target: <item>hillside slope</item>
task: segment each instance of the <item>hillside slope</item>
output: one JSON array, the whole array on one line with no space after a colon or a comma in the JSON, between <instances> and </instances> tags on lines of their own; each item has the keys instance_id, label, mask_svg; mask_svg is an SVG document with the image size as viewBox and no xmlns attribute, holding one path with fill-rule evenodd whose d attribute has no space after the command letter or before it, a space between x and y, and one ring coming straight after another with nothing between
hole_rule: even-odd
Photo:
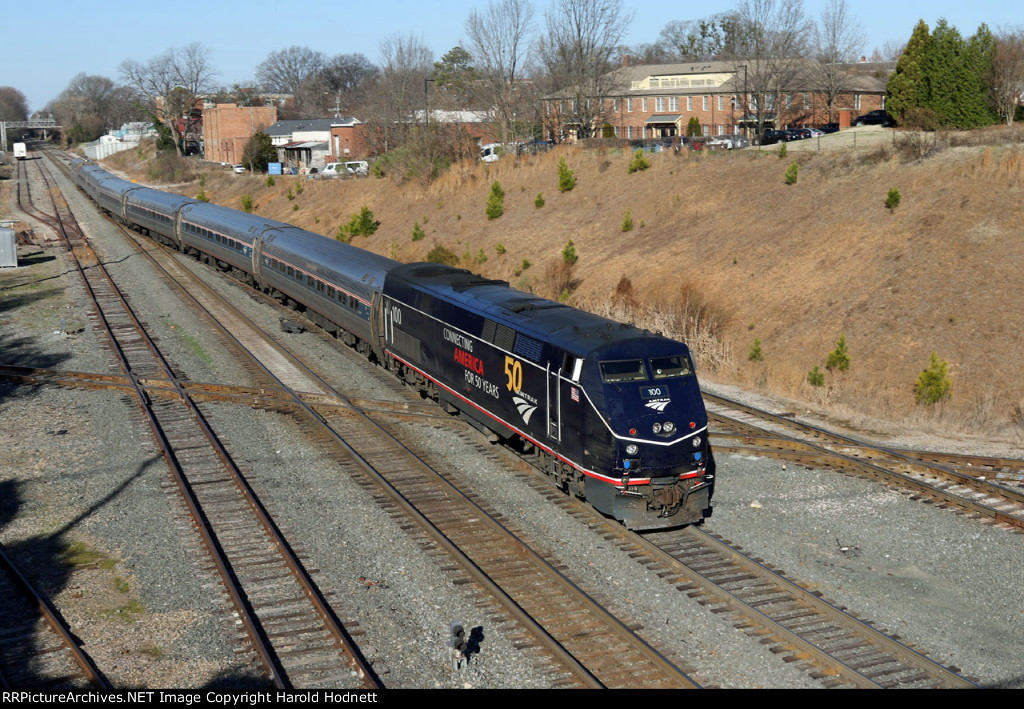
<instances>
[{"instance_id":1,"label":"hillside slope","mask_svg":"<svg viewBox=\"0 0 1024 709\"><path fill-rule=\"evenodd\" d=\"M424 260L429 249L442 244L460 256L465 267L556 298L567 275L558 271L563 246L571 239L579 255L570 302L597 308L626 293L630 302L671 308L696 294L721 325L719 358L703 362L703 376L831 406L836 411L894 419L924 419L1017 442L1024 427L1024 360L1019 286L1024 280L1024 151L1019 132L1001 134L992 145L947 148L918 160L890 146L841 152L792 152L783 160L775 153L649 154L650 169L627 175L628 152L565 147L548 154L492 164L459 164L430 186L384 179L318 182L279 177L269 188L262 177L209 172L203 186L213 201L239 208L243 194L251 195L257 212L329 235L365 204L380 222L378 233L353 244L406 261ZM926 411L915 404L913 387L933 351L950 364L952 400ZM825 387L808 385L807 372L824 361L844 333L853 365L844 373L826 373ZM497 180L505 192L503 216L490 222L483 211L492 183ZM564 156L578 178L575 189L561 194L557 188L557 161ZM798 183L787 186L783 175L794 159L800 165ZM895 186L902 202L892 211L885 206L886 194ZM764 360L747 361L754 338L760 339ZM635 224L632 232L621 231L627 208ZM419 223L427 238L412 242L413 224ZM193 196L199 188L191 184L178 190Z\"/></svg>"}]
</instances>

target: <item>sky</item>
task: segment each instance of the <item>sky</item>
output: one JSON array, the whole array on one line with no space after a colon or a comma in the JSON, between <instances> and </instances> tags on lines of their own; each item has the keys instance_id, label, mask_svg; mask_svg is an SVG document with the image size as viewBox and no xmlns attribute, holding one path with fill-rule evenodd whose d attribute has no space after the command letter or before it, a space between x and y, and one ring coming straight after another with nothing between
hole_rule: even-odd
<instances>
[{"instance_id":1,"label":"sky","mask_svg":"<svg viewBox=\"0 0 1024 709\"><path fill-rule=\"evenodd\" d=\"M0 86L14 86L27 96L30 112L44 108L80 72L105 76L119 82L118 66L127 58L145 63L168 49L198 41L211 50L217 85L250 84L256 67L268 54L294 45L305 46L328 55L360 53L377 63L381 41L386 37L415 35L435 53L435 59L463 41L465 21L471 9L487 7L487 0L434 0L342 3L319 0L291 3L280 0L228 0L197 2L98 3L93 0L50 0L39 6L26 2L10 2L3 12L4 40L0 60ZM931 27L943 17L964 36L971 36L983 21L993 30L1024 25L1024 6L1017 0L942 0L893 2L889 0L848 0L848 6L868 37L861 54L868 55L888 42L906 42L920 18ZM669 21L696 19L736 8L737 0L705 0L701 3L678 3L679 10L668 10L669 4L624 0L624 8L636 13L623 44L652 43ZM552 0L534 0L536 28L541 29ZM803 0L807 16L818 20L828 0Z\"/></svg>"}]
</instances>

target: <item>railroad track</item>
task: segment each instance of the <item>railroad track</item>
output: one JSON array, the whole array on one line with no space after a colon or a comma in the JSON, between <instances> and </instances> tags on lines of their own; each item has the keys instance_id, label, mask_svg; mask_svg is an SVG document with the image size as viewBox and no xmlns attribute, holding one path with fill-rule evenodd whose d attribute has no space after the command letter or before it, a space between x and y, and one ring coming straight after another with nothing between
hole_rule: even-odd
<instances>
[{"instance_id":1,"label":"railroad track","mask_svg":"<svg viewBox=\"0 0 1024 709\"><path fill-rule=\"evenodd\" d=\"M711 422L716 451L769 456L805 465L834 469L892 484L976 518L1019 532L1024 531L1024 490L1011 485L1024 472L1024 461L1020 460L888 448L864 442L795 420L791 417L773 414L705 391L704 396Z\"/></svg>"},{"instance_id":2,"label":"railroad track","mask_svg":"<svg viewBox=\"0 0 1024 709\"><path fill-rule=\"evenodd\" d=\"M797 664L825 687L888 688L935 688L974 687L970 681L959 676L957 668L947 668L844 609L821 598L758 559L752 558L735 546L698 527L635 534L595 512L592 508L556 490L526 462L500 449L472 443L472 434L463 437L466 445L475 445L485 455L501 454L503 463L550 502L589 527L596 537L615 545L638 566L637 576L657 579L646 590L651 593L684 593L717 614L729 619L736 628L759 641L785 662ZM538 540L541 549L545 540Z\"/></svg>"},{"instance_id":3,"label":"railroad track","mask_svg":"<svg viewBox=\"0 0 1024 709\"><path fill-rule=\"evenodd\" d=\"M79 274L94 304L90 315L97 329L106 335L105 347L132 389L154 440L168 465L177 490L216 570L252 649L263 666L269 681L278 688L323 686L372 688L380 686L341 623L254 493L245 478L178 377L136 317L102 263L92 251L40 161L39 168L48 181L58 230L65 238ZM173 386L174 396L150 399L140 381L159 377Z\"/></svg>"},{"instance_id":4,"label":"railroad track","mask_svg":"<svg viewBox=\"0 0 1024 709\"><path fill-rule=\"evenodd\" d=\"M6 690L44 687L58 689L109 689L110 685L78 642L68 625L48 600L30 582L17 566L4 548L0 545L0 611L0 689Z\"/></svg>"}]
</instances>

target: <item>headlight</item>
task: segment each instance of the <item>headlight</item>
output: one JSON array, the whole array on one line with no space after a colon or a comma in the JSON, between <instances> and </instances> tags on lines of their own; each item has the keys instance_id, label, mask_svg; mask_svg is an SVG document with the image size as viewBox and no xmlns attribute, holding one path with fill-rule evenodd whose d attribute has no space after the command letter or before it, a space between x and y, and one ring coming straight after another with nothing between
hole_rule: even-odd
<instances>
[{"instance_id":1,"label":"headlight","mask_svg":"<svg viewBox=\"0 0 1024 709\"><path fill-rule=\"evenodd\" d=\"M635 444L628 444L626 448L627 454L632 455L636 455L638 451L638 446Z\"/></svg>"},{"instance_id":2,"label":"headlight","mask_svg":"<svg viewBox=\"0 0 1024 709\"><path fill-rule=\"evenodd\" d=\"M660 423L654 423L653 426L653 432L656 434L660 433L662 429L662 427Z\"/></svg>"},{"instance_id":3,"label":"headlight","mask_svg":"<svg viewBox=\"0 0 1024 709\"><path fill-rule=\"evenodd\" d=\"M694 448L697 448L701 446L702 440L700 436L695 436L692 440L692 444Z\"/></svg>"},{"instance_id":4,"label":"headlight","mask_svg":"<svg viewBox=\"0 0 1024 709\"><path fill-rule=\"evenodd\" d=\"M675 429L675 424L671 422L667 422L663 424L663 431L666 433L672 433Z\"/></svg>"}]
</instances>

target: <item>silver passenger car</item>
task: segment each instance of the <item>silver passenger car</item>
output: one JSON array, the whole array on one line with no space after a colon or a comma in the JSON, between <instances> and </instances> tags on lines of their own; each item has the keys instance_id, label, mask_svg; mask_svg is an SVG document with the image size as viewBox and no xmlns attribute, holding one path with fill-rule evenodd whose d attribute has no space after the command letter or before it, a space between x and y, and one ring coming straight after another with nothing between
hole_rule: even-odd
<instances>
[{"instance_id":1,"label":"silver passenger car","mask_svg":"<svg viewBox=\"0 0 1024 709\"><path fill-rule=\"evenodd\" d=\"M267 231L261 240L259 256L259 280L264 287L269 286L304 304L323 318L313 320L338 336L337 324L366 343L376 343L376 325L373 318L387 271L400 264L393 260L299 228L283 225L283 228Z\"/></svg>"}]
</instances>

